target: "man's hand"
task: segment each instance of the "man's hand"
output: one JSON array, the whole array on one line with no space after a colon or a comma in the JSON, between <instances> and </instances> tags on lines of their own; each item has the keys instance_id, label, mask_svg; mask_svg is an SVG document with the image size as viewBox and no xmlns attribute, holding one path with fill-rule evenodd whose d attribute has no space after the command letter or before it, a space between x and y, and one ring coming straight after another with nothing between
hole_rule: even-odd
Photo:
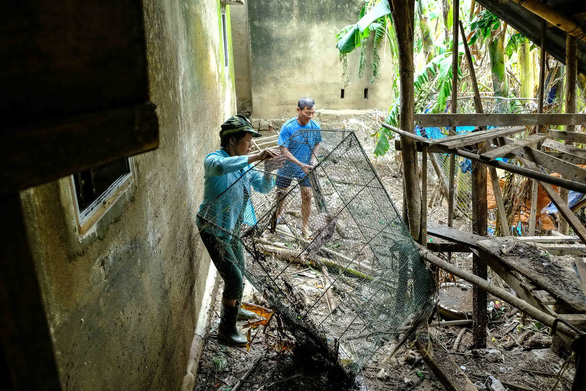
<instances>
[{"instance_id":1,"label":"man's hand","mask_svg":"<svg viewBox=\"0 0 586 391\"><path fill-rule=\"evenodd\" d=\"M285 156L274 150L267 149L262 151L261 150L261 155L264 151L265 155L264 159L264 166L265 172L271 172L281 167L286 159Z\"/></svg>"},{"instance_id":2,"label":"man's hand","mask_svg":"<svg viewBox=\"0 0 586 391\"><path fill-rule=\"evenodd\" d=\"M314 167L313 165L301 164L301 166L300 166L302 170L305 174L309 174L313 169Z\"/></svg>"}]
</instances>

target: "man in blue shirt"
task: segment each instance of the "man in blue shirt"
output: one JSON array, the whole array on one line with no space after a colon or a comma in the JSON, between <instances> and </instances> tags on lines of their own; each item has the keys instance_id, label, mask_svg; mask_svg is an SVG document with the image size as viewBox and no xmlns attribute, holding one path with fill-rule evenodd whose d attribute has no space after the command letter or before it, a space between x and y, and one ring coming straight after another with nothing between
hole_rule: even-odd
<instances>
[{"instance_id":1,"label":"man in blue shirt","mask_svg":"<svg viewBox=\"0 0 586 391\"><path fill-rule=\"evenodd\" d=\"M319 124L311 119L315 114L315 103L312 98L304 97L299 100L297 110L297 117L289 120L282 126L278 140L278 144L281 150L281 154L285 156L287 160L282 168L278 170L277 183L278 190L277 209L277 217L280 221L282 217L283 198L293 179L299 181L301 190L302 234L306 239L309 235L309 221L311 209L312 190L308 175L317 164L317 157L322 139Z\"/></svg>"},{"instance_id":2,"label":"man in blue shirt","mask_svg":"<svg viewBox=\"0 0 586 391\"><path fill-rule=\"evenodd\" d=\"M236 318L245 314L240 307L243 291L244 254L239 236L241 224L248 222L252 224L256 221L250 199L252 189L266 194L276 185L272 173L285 158L274 151L264 150L254 155L247 155L250 150L252 138L261 136L251 125L246 117L237 115L230 118L222 125L220 133L221 148L207 156L204 161L204 196L196 219L202 240L214 264L224 281L221 317L218 333L219 338L227 343L239 346L245 346L248 340L236 328ZM264 175L253 169L252 163L265 161Z\"/></svg>"}]
</instances>

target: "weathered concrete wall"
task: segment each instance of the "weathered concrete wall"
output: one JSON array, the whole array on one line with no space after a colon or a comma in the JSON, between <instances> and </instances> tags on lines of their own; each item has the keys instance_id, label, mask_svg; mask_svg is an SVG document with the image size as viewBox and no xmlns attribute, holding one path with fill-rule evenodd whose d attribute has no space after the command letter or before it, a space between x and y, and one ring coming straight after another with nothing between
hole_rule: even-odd
<instances>
[{"instance_id":1,"label":"weathered concrete wall","mask_svg":"<svg viewBox=\"0 0 586 391\"><path fill-rule=\"evenodd\" d=\"M234 52L235 84L237 103L237 108L239 112L252 113L253 104L251 80L251 60L249 26L249 18L247 5L240 5L231 8L232 33L234 41Z\"/></svg>"},{"instance_id":2,"label":"weathered concrete wall","mask_svg":"<svg viewBox=\"0 0 586 391\"><path fill-rule=\"evenodd\" d=\"M363 78L358 78L358 53L353 53L348 57L350 85L344 88L342 77L342 65L339 59L339 53L335 46L335 33L345 26L356 22L363 0L325 0L321 1L301 0L278 2L267 0L247 1L251 52L250 82L252 86L250 96L253 103L252 117L264 119L285 118L294 115L296 104L300 97L309 95L315 98L317 109L387 109L392 100L391 84L395 74L390 68L389 61L385 61L384 46L381 51L381 77L374 85L369 82L371 71L367 68ZM246 35L240 34L234 37L236 46L245 45ZM245 84L237 84L239 100L246 94ZM240 57L236 57L236 62L246 62L245 53L239 53ZM243 7L233 7L233 13L244 13ZM364 89L368 89L368 99L364 98ZM246 27L241 25L239 31L246 31ZM343 100L341 96L341 89L345 89ZM237 80L247 77L238 75ZM366 61L370 64L370 55Z\"/></svg>"},{"instance_id":3,"label":"weathered concrete wall","mask_svg":"<svg viewBox=\"0 0 586 391\"><path fill-rule=\"evenodd\" d=\"M209 275L215 272L197 235L195 216L202 194L204 156L219 146L218 127L236 108L232 77L224 67L221 33L220 2L215 0L144 0L144 8L151 101L156 104L160 125L160 146L156 151L133 157L134 177L131 185L86 235L80 236L77 231L74 204L69 178L27 190L21 194L31 242L52 334L63 388L69 390L178 390L185 374L195 327L204 302L209 298Z\"/></svg>"}]
</instances>

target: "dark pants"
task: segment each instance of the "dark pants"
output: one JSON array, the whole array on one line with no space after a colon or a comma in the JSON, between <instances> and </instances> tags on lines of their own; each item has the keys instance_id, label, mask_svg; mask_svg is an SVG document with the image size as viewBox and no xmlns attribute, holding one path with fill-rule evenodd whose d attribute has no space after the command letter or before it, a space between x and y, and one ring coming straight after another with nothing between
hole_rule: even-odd
<instances>
[{"instance_id":1,"label":"dark pants","mask_svg":"<svg viewBox=\"0 0 586 391\"><path fill-rule=\"evenodd\" d=\"M224 287L223 297L224 299L241 301L243 293L244 256L241 242L237 239L223 238L212 234L205 230L200 230L201 238L217 270L224 281Z\"/></svg>"}]
</instances>

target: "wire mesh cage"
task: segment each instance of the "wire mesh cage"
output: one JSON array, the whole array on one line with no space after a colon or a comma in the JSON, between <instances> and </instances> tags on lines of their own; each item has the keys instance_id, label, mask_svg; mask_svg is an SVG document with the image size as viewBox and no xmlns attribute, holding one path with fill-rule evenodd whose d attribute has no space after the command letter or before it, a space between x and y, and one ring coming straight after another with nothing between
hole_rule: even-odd
<instances>
[{"instance_id":1,"label":"wire mesh cage","mask_svg":"<svg viewBox=\"0 0 586 391\"><path fill-rule=\"evenodd\" d=\"M430 302L435 291L432 275L420 257L407 229L357 138L352 131L322 130L318 163L308 175L287 177L287 171L263 171L263 164L258 164L199 214L199 218L229 240L238 242L247 250L246 276L258 291L262 292L289 326L297 341L319 352L346 373L355 374L381 346L389 341ZM324 272L324 289L318 296L310 296L292 277L291 269L302 265ZM311 187L313 198L309 223L311 234L305 238L301 235L299 213L303 194L302 187ZM261 177L274 179L277 185L285 179L293 180L286 190L278 193L277 187L252 191L246 187ZM245 200L235 199L233 194L243 194L232 189L244 185ZM283 218L278 220L278 201L283 203ZM309 130L296 135L302 139L312 137Z\"/></svg>"}]
</instances>

